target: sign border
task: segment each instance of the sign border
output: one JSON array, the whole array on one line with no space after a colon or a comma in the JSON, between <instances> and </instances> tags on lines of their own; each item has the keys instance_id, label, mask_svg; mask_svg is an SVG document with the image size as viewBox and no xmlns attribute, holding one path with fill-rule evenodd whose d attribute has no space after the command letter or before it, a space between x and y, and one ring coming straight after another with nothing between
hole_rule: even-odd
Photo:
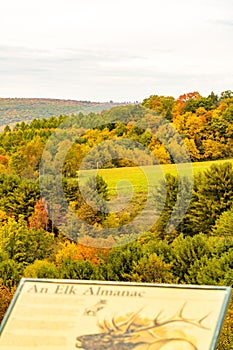
<instances>
[{"instance_id":1,"label":"sign border","mask_svg":"<svg viewBox=\"0 0 233 350\"><path fill-rule=\"evenodd\" d=\"M209 350L215 350L217 345L218 345L218 341L224 321L230 300L231 294L231 287L227 286L220 286L198 285L174 284L161 284L129 282L109 281L86 280L64 279L50 279L28 278L22 278L18 286L14 296L2 321L0 325L0 337L3 330L17 301L18 298L23 287L26 282L45 283L76 284L88 285L117 286L129 286L154 288L181 289L209 290L210 291L219 290L225 291L225 296L223 302L214 333L211 344Z\"/></svg>"}]
</instances>

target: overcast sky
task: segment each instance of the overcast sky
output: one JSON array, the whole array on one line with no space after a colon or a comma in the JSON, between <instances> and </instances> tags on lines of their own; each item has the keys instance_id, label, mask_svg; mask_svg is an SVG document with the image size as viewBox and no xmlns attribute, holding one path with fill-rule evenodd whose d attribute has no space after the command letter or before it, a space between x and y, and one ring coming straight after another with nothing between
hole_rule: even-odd
<instances>
[{"instance_id":1,"label":"overcast sky","mask_svg":"<svg viewBox=\"0 0 233 350\"><path fill-rule=\"evenodd\" d=\"M224 90L233 89L233 0L227 0L115 0L2 0L0 11L0 97L44 97L99 101L140 101L153 94L178 96L186 92L199 91L204 97L212 91L218 93Z\"/></svg>"}]
</instances>

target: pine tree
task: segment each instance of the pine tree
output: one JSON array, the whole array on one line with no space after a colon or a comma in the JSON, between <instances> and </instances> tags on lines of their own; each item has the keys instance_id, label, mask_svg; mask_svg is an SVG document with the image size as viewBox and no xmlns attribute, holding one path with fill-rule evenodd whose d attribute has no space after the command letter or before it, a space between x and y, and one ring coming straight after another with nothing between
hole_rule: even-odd
<instances>
[{"instance_id":1,"label":"pine tree","mask_svg":"<svg viewBox=\"0 0 233 350\"><path fill-rule=\"evenodd\" d=\"M195 179L194 195L191 204L190 209L187 214L186 218L189 222L185 229L197 234L198 232L208 233L214 225L217 220L223 212L231 208L233 200L233 171L231 163L226 162L218 165L213 165L208 169L202 173L198 174Z\"/></svg>"}]
</instances>

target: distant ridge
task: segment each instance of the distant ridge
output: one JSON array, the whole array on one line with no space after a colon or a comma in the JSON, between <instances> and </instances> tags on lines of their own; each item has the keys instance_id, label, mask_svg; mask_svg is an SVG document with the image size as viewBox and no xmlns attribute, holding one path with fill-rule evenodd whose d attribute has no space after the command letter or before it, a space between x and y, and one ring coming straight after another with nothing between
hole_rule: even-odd
<instances>
[{"instance_id":1,"label":"distant ridge","mask_svg":"<svg viewBox=\"0 0 233 350\"><path fill-rule=\"evenodd\" d=\"M98 113L104 110L110 109L115 106L124 105L127 103L102 102L98 102L84 101L59 99L41 98L0 98L0 131L7 125L13 125L19 122L23 122L30 123L33 119L38 118L38 119L47 118L54 116L76 114L80 112L87 114L91 112Z\"/></svg>"}]
</instances>

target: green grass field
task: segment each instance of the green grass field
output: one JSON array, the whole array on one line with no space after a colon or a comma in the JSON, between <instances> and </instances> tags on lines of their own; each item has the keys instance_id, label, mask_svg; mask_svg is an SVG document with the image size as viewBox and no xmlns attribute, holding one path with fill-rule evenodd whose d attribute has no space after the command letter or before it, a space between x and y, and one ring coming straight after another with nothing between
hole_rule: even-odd
<instances>
[{"instance_id":1,"label":"green grass field","mask_svg":"<svg viewBox=\"0 0 233 350\"><path fill-rule=\"evenodd\" d=\"M127 194L133 190L134 193L147 192L148 189L158 184L158 183L165 175L167 173L174 175L180 174L181 176L185 176L189 177L199 172L207 169L213 164L221 164L225 162L231 162L233 165L233 158L228 160L222 160L202 162L187 163L178 165L174 164L160 165L151 166L133 167L129 167L106 169L99 169L97 173L102 176L105 181L107 182L110 196L115 196L118 190L122 195ZM95 174L96 170L90 170L88 171L82 171L81 178L85 180L88 177Z\"/></svg>"}]
</instances>

